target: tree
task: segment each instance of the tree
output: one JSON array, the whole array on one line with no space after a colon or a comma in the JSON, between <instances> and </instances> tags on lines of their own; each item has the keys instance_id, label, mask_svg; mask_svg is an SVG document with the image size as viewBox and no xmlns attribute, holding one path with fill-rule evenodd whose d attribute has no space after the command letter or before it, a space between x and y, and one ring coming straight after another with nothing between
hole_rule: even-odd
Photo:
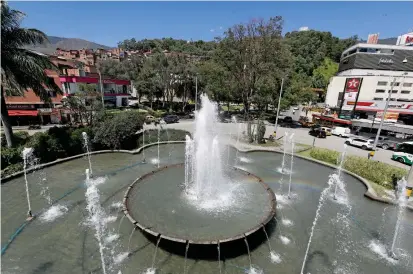
<instances>
[{"instance_id":1,"label":"tree","mask_svg":"<svg viewBox=\"0 0 413 274\"><path fill-rule=\"evenodd\" d=\"M3 124L8 147L13 147L13 135L11 122L8 113L5 101L5 96L23 96L26 90L30 89L45 102L50 102L50 91L54 91L61 94L61 90L46 74L46 69L57 69L51 62L47 56L36 53L23 47L30 44L44 44L47 40L46 34L36 29L20 28L21 19L25 16L22 12L16 10L10 9L6 2L1 2L1 73L2 77L1 84L1 117Z\"/></svg>"},{"instance_id":2,"label":"tree","mask_svg":"<svg viewBox=\"0 0 413 274\"><path fill-rule=\"evenodd\" d=\"M131 149L136 147L138 136L136 132L142 129L144 120L143 116L133 111L127 111L116 115L112 117L110 116L105 116L104 121L99 123L94 129L94 142L102 144L112 149Z\"/></svg>"},{"instance_id":3,"label":"tree","mask_svg":"<svg viewBox=\"0 0 413 274\"><path fill-rule=\"evenodd\" d=\"M282 29L283 21L281 17L277 16L269 19L268 21L261 20L253 20L247 24L242 24L236 25L228 30L225 34L223 39L218 39L218 43L216 53L214 60L224 67L229 73L232 83L234 83L234 92L240 97L243 104L245 113L247 114L252 99L257 92L259 83L266 82L262 79L267 78L281 79L285 75L289 68L290 53L282 41Z\"/></svg>"},{"instance_id":4,"label":"tree","mask_svg":"<svg viewBox=\"0 0 413 274\"><path fill-rule=\"evenodd\" d=\"M337 73L338 69L338 64L332 61L330 58L326 57L325 59L324 57L323 63L315 69L314 70L312 74L313 74L312 81L312 86L315 88L320 88L324 90L326 90L329 83L330 78L334 76Z\"/></svg>"},{"instance_id":5,"label":"tree","mask_svg":"<svg viewBox=\"0 0 413 274\"><path fill-rule=\"evenodd\" d=\"M102 109L101 96L99 92L90 85L86 85L86 89L81 88L82 92L79 92L71 96L67 97L64 101L64 106L70 110L71 112L75 114L81 123L86 123L93 126L95 115Z\"/></svg>"}]
</instances>

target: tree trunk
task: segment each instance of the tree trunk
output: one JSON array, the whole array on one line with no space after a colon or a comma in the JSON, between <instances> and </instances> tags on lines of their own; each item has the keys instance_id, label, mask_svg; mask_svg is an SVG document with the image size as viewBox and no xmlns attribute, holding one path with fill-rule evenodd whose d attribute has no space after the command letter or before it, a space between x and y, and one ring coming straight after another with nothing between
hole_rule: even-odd
<instances>
[{"instance_id":1,"label":"tree trunk","mask_svg":"<svg viewBox=\"0 0 413 274\"><path fill-rule=\"evenodd\" d=\"M9 147L13 147L13 134L11 122L9 117L8 112L6 105L4 96L3 92L3 88L1 88L1 118L5 135L7 142L7 146Z\"/></svg>"}]
</instances>

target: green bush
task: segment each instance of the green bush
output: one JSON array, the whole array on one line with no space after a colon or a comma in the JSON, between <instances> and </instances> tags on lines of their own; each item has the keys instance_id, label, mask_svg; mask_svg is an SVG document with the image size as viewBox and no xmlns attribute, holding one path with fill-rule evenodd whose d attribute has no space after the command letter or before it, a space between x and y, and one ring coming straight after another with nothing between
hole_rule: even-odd
<instances>
[{"instance_id":1,"label":"green bush","mask_svg":"<svg viewBox=\"0 0 413 274\"><path fill-rule=\"evenodd\" d=\"M407 171L401 168L395 167L391 165L361 157L357 156L347 156L343 164L343 168L360 176L370 181L390 189L394 187L391 182L391 178L393 174L400 178L407 175ZM329 149L313 148L310 152L310 156L315 159L332 164L337 165L340 157L341 153Z\"/></svg>"},{"instance_id":2,"label":"green bush","mask_svg":"<svg viewBox=\"0 0 413 274\"><path fill-rule=\"evenodd\" d=\"M345 161L343 164L344 169L348 170L368 180L390 189L394 187L391 181L392 174L395 174L399 179L407 175L407 171L404 169L392 166L378 161L370 160L369 159L356 156L347 156Z\"/></svg>"},{"instance_id":3,"label":"green bush","mask_svg":"<svg viewBox=\"0 0 413 274\"><path fill-rule=\"evenodd\" d=\"M99 143L111 149L132 149L136 148L138 135L137 136L136 132L143 128L144 117L136 112L126 111L115 115L112 117L106 117L103 122L100 122L97 126L93 128L94 137L93 141L96 143Z\"/></svg>"},{"instance_id":4,"label":"green bush","mask_svg":"<svg viewBox=\"0 0 413 274\"><path fill-rule=\"evenodd\" d=\"M264 120L259 120L257 127L257 143L260 144L265 143L264 137L266 129L266 127L263 121Z\"/></svg>"},{"instance_id":5,"label":"green bush","mask_svg":"<svg viewBox=\"0 0 413 274\"><path fill-rule=\"evenodd\" d=\"M160 138L159 138L161 142L168 141L185 141L186 135L190 135L190 133L186 131L183 130L171 129L166 130L161 130L160 133ZM150 130L146 130L145 133L145 144L154 143L158 142L158 130L156 129L152 129ZM138 147L141 147L143 144L143 133L139 134L138 143Z\"/></svg>"},{"instance_id":6,"label":"green bush","mask_svg":"<svg viewBox=\"0 0 413 274\"><path fill-rule=\"evenodd\" d=\"M319 148L313 148L310 152L310 156L315 159L319 160L332 164L337 165L341 154L339 152L327 149Z\"/></svg>"},{"instance_id":7,"label":"green bush","mask_svg":"<svg viewBox=\"0 0 413 274\"><path fill-rule=\"evenodd\" d=\"M30 137L29 133L26 131L19 131L13 133L14 142L14 146L16 147L19 146L24 145L29 141ZM4 133L2 133L1 136L1 147L7 147L7 142Z\"/></svg>"},{"instance_id":8,"label":"green bush","mask_svg":"<svg viewBox=\"0 0 413 274\"><path fill-rule=\"evenodd\" d=\"M4 169L11 165L23 162L22 156L22 152L23 148L21 145L20 147L14 148L2 148L1 151L1 165L2 169Z\"/></svg>"},{"instance_id":9,"label":"green bush","mask_svg":"<svg viewBox=\"0 0 413 274\"><path fill-rule=\"evenodd\" d=\"M5 168L4 169L2 165L1 176L2 178L13 174L15 173L23 170L23 163L21 162L19 163L13 164Z\"/></svg>"}]
</instances>

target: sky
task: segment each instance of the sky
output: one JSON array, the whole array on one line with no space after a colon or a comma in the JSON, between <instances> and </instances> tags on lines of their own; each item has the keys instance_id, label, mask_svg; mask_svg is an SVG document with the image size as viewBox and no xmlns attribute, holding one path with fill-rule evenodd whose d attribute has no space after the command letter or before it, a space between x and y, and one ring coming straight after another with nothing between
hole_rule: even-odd
<instances>
[{"instance_id":1,"label":"sky","mask_svg":"<svg viewBox=\"0 0 413 274\"><path fill-rule=\"evenodd\" d=\"M72 38L80 38L108 46L116 46L119 41L133 38L137 40L167 37L188 40L213 40L214 37L222 35L224 31L235 24L247 22L255 18L268 18L279 15L284 18L284 32L297 30L301 27L329 32L343 39L355 35L366 40L369 33L380 33L380 38L394 37L413 30L413 2L114 2L9 2L10 7L24 12L26 16L21 26L35 28L44 32L48 35Z\"/></svg>"}]
</instances>

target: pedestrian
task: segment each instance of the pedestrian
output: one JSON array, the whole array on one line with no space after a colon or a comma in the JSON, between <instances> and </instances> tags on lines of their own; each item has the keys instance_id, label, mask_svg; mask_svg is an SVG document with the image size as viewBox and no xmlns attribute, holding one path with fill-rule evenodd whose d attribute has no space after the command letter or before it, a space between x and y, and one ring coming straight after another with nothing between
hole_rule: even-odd
<instances>
[{"instance_id":1,"label":"pedestrian","mask_svg":"<svg viewBox=\"0 0 413 274\"><path fill-rule=\"evenodd\" d=\"M392 183L394 188L396 200L400 197L398 197L399 195L398 183L398 179L396 175L396 174L392 174Z\"/></svg>"}]
</instances>

